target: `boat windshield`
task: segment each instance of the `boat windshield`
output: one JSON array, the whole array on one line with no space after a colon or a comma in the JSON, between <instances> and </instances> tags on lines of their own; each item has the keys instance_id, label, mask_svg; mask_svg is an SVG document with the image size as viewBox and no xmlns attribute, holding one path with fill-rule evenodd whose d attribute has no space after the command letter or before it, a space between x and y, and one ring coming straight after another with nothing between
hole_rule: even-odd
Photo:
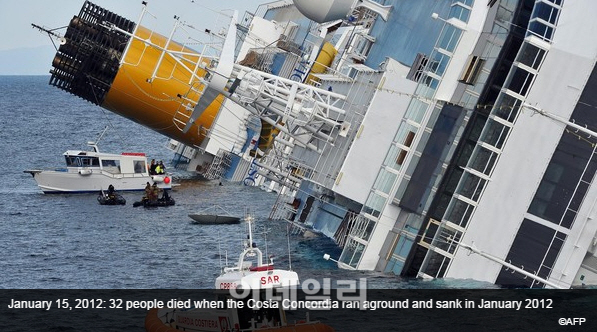
<instances>
[{"instance_id":1,"label":"boat windshield","mask_svg":"<svg viewBox=\"0 0 597 332\"><path fill-rule=\"evenodd\" d=\"M65 156L66 162L67 167L99 167L99 158L95 157L85 156Z\"/></svg>"}]
</instances>

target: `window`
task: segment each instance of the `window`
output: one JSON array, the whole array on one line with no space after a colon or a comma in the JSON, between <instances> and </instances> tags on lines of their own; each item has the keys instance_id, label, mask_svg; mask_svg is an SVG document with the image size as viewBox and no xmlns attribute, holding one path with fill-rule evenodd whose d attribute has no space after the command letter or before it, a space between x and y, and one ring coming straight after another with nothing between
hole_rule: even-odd
<instances>
[{"instance_id":1,"label":"window","mask_svg":"<svg viewBox=\"0 0 597 332\"><path fill-rule=\"evenodd\" d=\"M142 173L147 172L146 164L145 161L137 160L135 160L134 163L134 172L137 173Z\"/></svg>"},{"instance_id":2,"label":"window","mask_svg":"<svg viewBox=\"0 0 597 332\"><path fill-rule=\"evenodd\" d=\"M99 160L97 157L79 156L65 156L66 164L69 167L99 167Z\"/></svg>"},{"instance_id":3,"label":"window","mask_svg":"<svg viewBox=\"0 0 597 332\"><path fill-rule=\"evenodd\" d=\"M423 80L423 84L424 84L434 90L436 90L439 84L439 80L435 78L430 76L426 76Z\"/></svg>"},{"instance_id":4,"label":"window","mask_svg":"<svg viewBox=\"0 0 597 332\"><path fill-rule=\"evenodd\" d=\"M502 93L498 98L496 105L493 111L495 115L509 122L513 123L515 120L519 110L522 104L522 101L508 94Z\"/></svg>"},{"instance_id":5,"label":"window","mask_svg":"<svg viewBox=\"0 0 597 332\"><path fill-rule=\"evenodd\" d=\"M497 148L498 149L502 149L504 143L509 132L510 128L499 122L491 118L489 118L484 130L480 140L486 143Z\"/></svg>"},{"instance_id":6,"label":"window","mask_svg":"<svg viewBox=\"0 0 597 332\"><path fill-rule=\"evenodd\" d=\"M363 208L363 212L367 213L375 217L379 217L387 199L384 197L374 192L371 192L364 207Z\"/></svg>"},{"instance_id":7,"label":"window","mask_svg":"<svg viewBox=\"0 0 597 332\"><path fill-rule=\"evenodd\" d=\"M518 56L518 61L534 69L538 69L542 62L545 56L546 51L536 46L526 42L524 42L520 52Z\"/></svg>"},{"instance_id":8,"label":"window","mask_svg":"<svg viewBox=\"0 0 597 332\"><path fill-rule=\"evenodd\" d=\"M373 188L387 194L389 193L396 179L397 175L397 174L391 172L384 168L382 168L378 175Z\"/></svg>"},{"instance_id":9,"label":"window","mask_svg":"<svg viewBox=\"0 0 597 332\"><path fill-rule=\"evenodd\" d=\"M529 27L529 31L533 34L543 39L544 40L550 41L551 40L553 36L554 28L546 25L545 23L535 20L530 22Z\"/></svg>"},{"instance_id":10,"label":"window","mask_svg":"<svg viewBox=\"0 0 597 332\"><path fill-rule=\"evenodd\" d=\"M581 181L578 185L576 189L573 197L568 208L573 211L578 211L588 189L589 185L588 183Z\"/></svg>"},{"instance_id":11,"label":"window","mask_svg":"<svg viewBox=\"0 0 597 332\"><path fill-rule=\"evenodd\" d=\"M80 161L77 157L71 156L65 156L66 161L66 165L69 167L80 167Z\"/></svg>"},{"instance_id":12,"label":"window","mask_svg":"<svg viewBox=\"0 0 597 332\"><path fill-rule=\"evenodd\" d=\"M465 171L462 177L460 183L457 193L474 201L477 202L483 189L487 181L475 175Z\"/></svg>"},{"instance_id":13,"label":"window","mask_svg":"<svg viewBox=\"0 0 597 332\"><path fill-rule=\"evenodd\" d=\"M401 165L403 164L407 154L407 151L405 150L400 149L400 152L399 152L395 162L397 165Z\"/></svg>"},{"instance_id":14,"label":"window","mask_svg":"<svg viewBox=\"0 0 597 332\"><path fill-rule=\"evenodd\" d=\"M425 113L429 107L429 104L423 101L417 99L413 99L410 104L406 114L406 118L416 123L421 123Z\"/></svg>"},{"instance_id":15,"label":"window","mask_svg":"<svg viewBox=\"0 0 597 332\"><path fill-rule=\"evenodd\" d=\"M370 51L371 48L373 44L372 41L365 37L361 35L357 35L355 39L357 40L356 45L354 48L354 53L361 59L365 59Z\"/></svg>"},{"instance_id":16,"label":"window","mask_svg":"<svg viewBox=\"0 0 597 332\"><path fill-rule=\"evenodd\" d=\"M428 57L426 55L422 53L418 53L415 58L412 65L410 70L406 78L413 81L418 82L419 82L420 79L423 73L428 61Z\"/></svg>"},{"instance_id":17,"label":"window","mask_svg":"<svg viewBox=\"0 0 597 332\"><path fill-rule=\"evenodd\" d=\"M398 275L400 274L404 265L404 261L408 255L412 247L413 243L413 239L409 237L405 234L397 234L398 239L394 248L390 259L387 265L386 264L385 272L392 272Z\"/></svg>"},{"instance_id":18,"label":"window","mask_svg":"<svg viewBox=\"0 0 597 332\"><path fill-rule=\"evenodd\" d=\"M449 17L459 19L459 20L467 23L470 15L470 9L464 7L460 4L456 3L458 4L453 4L449 14Z\"/></svg>"},{"instance_id":19,"label":"window","mask_svg":"<svg viewBox=\"0 0 597 332\"><path fill-rule=\"evenodd\" d=\"M531 19L539 18L551 24L555 24L559 13L558 9L547 3L541 2L537 2L534 7Z\"/></svg>"},{"instance_id":20,"label":"window","mask_svg":"<svg viewBox=\"0 0 597 332\"><path fill-rule=\"evenodd\" d=\"M463 228L466 228L468 222L472 214L474 207L471 205L457 198L453 198L451 204L448 209L447 213L447 217L445 219Z\"/></svg>"},{"instance_id":21,"label":"window","mask_svg":"<svg viewBox=\"0 0 597 332\"><path fill-rule=\"evenodd\" d=\"M441 225L438 234L434 240L433 243L436 247L449 253L453 254L458 246L463 233L445 225Z\"/></svg>"},{"instance_id":22,"label":"window","mask_svg":"<svg viewBox=\"0 0 597 332\"><path fill-rule=\"evenodd\" d=\"M511 75L509 83L507 85L508 89L522 96L526 96L527 92L531 85L534 78L533 74L519 67L517 67Z\"/></svg>"},{"instance_id":23,"label":"window","mask_svg":"<svg viewBox=\"0 0 597 332\"><path fill-rule=\"evenodd\" d=\"M420 242L428 244L432 244L432 240L434 239L436 233L440 226L440 222L434 219L430 219L425 230L424 235L421 239Z\"/></svg>"},{"instance_id":24,"label":"window","mask_svg":"<svg viewBox=\"0 0 597 332\"><path fill-rule=\"evenodd\" d=\"M439 80L435 78L428 76L424 76L421 82L421 83L423 83L418 85L415 93L416 94L422 97L428 98L432 98L434 95L437 88L439 84Z\"/></svg>"},{"instance_id":25,"label":"window","mask_svg":"<svg viewBox=\"0 0 597 332\"><path fill-rule=\"evenodd\" d=\"M351 238L348 238L347 242L344 247L343 251L340 257L339 261L352 267L356 268L360 259L365 248L364 244L358 242Z\"/></svg>"},{"instance_id":26,"label":"window","mask_svg":"<svg viewBox=\"0 0 597 332\"><path fill-rule=\"evenodd\" d=\"M445 273L450 262L450 258L447 257L441 254L436 252L430 251L427 257L427 263L423 270L424 273L432 277L437 278L441 278Z\"/></svg>"},{"instance_id":27,"label":"window","mask_svg":"<svg viewBox=\"0 0 597 332\"><path fill-rule=\"evenodd\" d=\"M429 64L429 71L441 77L444 73L447 66L451 58L447 55L440 52L435 52L435 56L431 60Z\"/></svg>"},{"instance_id":28,"label":"window","mask_svg":"<svg viewBox=\"0 0 597 332\"><path fill-rule=\"evenodd\" d=\"M478 57L480 56L470 55L464 70L458 80L463 83L473 85L476 81L483 67L485 60Z\"/></svg>"},{"instance_id":29,"label":"window","mask_svg":"<svg viewBox=\"0 0 597 332\"><path fill-rule=\"evenodd\" d=\"M401 200L402 199L407 187L408 187L410 181L410 177L405 176L399 183L399 185L394 197L394 202L397 204L399 204Z\"/></svg>"},{"instance_id":30,"label":"window","mask_svg":"<svg viewBox=\"0 0 597 332\"><path fill-rule=\"evenodd\" d=\"M350 235L356 238L359 238L365 241L368 241L371 234L375 226L375 221L372 220L360 214L359 214L354 217L351 227L350 231Z\"/></svg>"},{"instance_id":31,"label":"window","mask_svg":"<svg viewBox=\"0 0 597 332\"><path fill-rule=\"evenodd\" d=\"M461 30L450 24L446 24L440 36L439 40L438 47L443 49L451 53L453 52L457 44L459 39L462 32Z\"/></svg>"},{"instance_id":32,"label":"window","mask_svg":"<svg viewBox=\"0 0 597 332\"><path fill-rule=\"evenodd\" d=\"M102 162L102 166L104 167L117 166L117 162L118 163L120 162L117 160L113 160L103 159Z\"/></svg>"},{"instance_id":33,"label":"window","mask_svg":"<svg viewBox=\"0 0 597 332\"><path fill-rule=\"evenodd\" d=\"M416 132L418 128L411 124L404 122L403 123L400 127L394 139L394 143L395 142L406 147L410 147L414 138Z\"/></svg>"},{"instance_id":34,"label":"window","mask_svg":"<svg viewBox=\"0 0 597 332\"><path fill-rule=\"evenodd\" d=\"M484 174L489 176L497 159L497 154L494 152L480 145L477 145L473 153L472 157L469 161L469 167Z\"/></svg>"},{"instance_id":35,"label":"window","mask_svg":"<svg viewBox=\"0 0 597 332\"><path fill-rule=\"evenodd\" d=\"M111 173L119 173L120 171L120 161L118 160L109 160L103 159L102 162L102 168L107 171Z\"/></svg>"},{"instance_id":36,"label":"window","mask_svg":"<svg viewBox=\"0 0 597 332\"><path fill-rule=\"evenodd\" d=\"M392 168L399 171L401 164L398 163L398 156L402 149L401 149L396 146L392 144L389 150L383 165Z\"/></svg>"},{"instance_id":37,"label":"window","mask_svg":"<svg viewBox=\"0 0 597 332\"><path fill-rule=\"evenodd\" d=\"M404 266L404 261L394 256L392 256L388 262L384 270L384 273L392 273L396 275L400 275L402 270Z\"/></svg>"}]
</instances>

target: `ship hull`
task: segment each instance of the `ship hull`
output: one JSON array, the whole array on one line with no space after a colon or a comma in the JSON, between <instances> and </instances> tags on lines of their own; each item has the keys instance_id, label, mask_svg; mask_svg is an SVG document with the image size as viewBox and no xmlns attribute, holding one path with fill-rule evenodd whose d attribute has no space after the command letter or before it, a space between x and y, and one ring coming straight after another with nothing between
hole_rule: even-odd
<instances>
[{"instance_id":1,"label":"ship hull","mask_svg":"<svg viewBox=\"0 0 597 332\"><path fill-rule=\"evenodd\" d=\"M25 172L32 174L40 189L46 194L59 193L81 193L98 192L101 190L106 190L111 184L119 191L143 191L147 183L152 183L156 180L162 180L157 185L162 189L171 189L171 183L167 184L163 182L164 176L148 176L137 174L133 176L114 175L104 171L99 170L95 170L88 174L82 174L68 170L62 171L43 171L34 170Z\"/></svg>"}]
</instances>

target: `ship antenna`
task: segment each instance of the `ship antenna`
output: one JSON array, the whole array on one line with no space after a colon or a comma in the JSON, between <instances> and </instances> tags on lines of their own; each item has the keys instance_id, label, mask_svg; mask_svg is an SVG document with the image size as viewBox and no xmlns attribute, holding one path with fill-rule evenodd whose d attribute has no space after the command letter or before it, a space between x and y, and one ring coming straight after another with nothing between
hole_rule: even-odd
<instances>
[{"instance_id":1,"label":"ship antenna","mask_svg":"<svg viewBox=\"0 0 597 332\"><path fill-rule=\"evenodd\" d=\"M99 152L97 145L102 138L109 127L107 125L103 130L98 137L96 141L89 141L88 140L87 145L92 147L94 151L95 152Z\"/></svg>"},{"instance_id":2,"label":"ship antenna","mask_svg":"<svg viewBox=\"0 0 597 332\"><path fill-rule=\"evenodd\" d=\"M253 242L252 225L252 216L248 215L247 216L247 221L249 233L249 245L251 249L253 246Z\"/></svg>"},{"instance_id":3,"label":"ship antenna","mask_svg":"<svg viewBox=\"0 0 597 332\"><path fill-rule=\"evenodd\" d=\"M46 28L32 23L31 25L32 27L37 29L41 32L46 33L51 40L56 50L58 50L59 47L55 43L53 38L57 39L60 45L62 45L66 44L67 40L61 35L53 31L66 28L68 27L63 27L52 29L48 29Z\"/></svg>"},{"instance_id":4,"label":"ship antenna","mask_svg":"<svg viewBox=\"0 0 597 332\"><path fill-rule=\"evenodd\" d=\"M264 227L264 232L265 250L265 254L267 259L266 264L268 264L272 261L271 260L268 254L268 249L267 234L268 230L267 227Z\"/></svg>"},{"instance_id":5,"label":"ship antenna","mask_svg":"<svg viewBox=\"0 0 597 332\"><path fill-rule=\"evenodd\" d=\"M101 139L102 139L109 127L110 126L105 126L105 128L103 130L100 134L95 143L99 143Z\"/></svg>"}]
</instances>

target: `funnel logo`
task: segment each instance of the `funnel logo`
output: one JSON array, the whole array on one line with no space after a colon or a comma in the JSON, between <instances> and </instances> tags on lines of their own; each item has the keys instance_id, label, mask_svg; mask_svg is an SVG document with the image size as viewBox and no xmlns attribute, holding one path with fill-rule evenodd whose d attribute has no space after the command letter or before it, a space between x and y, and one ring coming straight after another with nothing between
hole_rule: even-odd
<instances>
[{"instance_id":1,"label":"funnel logo","mask_svg":"<svg viewBox=\"0 0 597 332\"><path fill-rule=\"evenodd\" d=\"M258 171L258 167L255 159L254 158L249 168L247 175L243 181L244 186L254 186L255 184L255 179Z\"/></svg>"}]
</instances>

